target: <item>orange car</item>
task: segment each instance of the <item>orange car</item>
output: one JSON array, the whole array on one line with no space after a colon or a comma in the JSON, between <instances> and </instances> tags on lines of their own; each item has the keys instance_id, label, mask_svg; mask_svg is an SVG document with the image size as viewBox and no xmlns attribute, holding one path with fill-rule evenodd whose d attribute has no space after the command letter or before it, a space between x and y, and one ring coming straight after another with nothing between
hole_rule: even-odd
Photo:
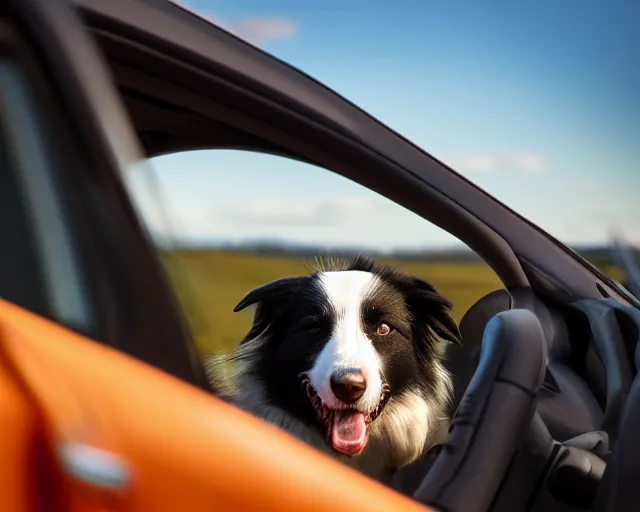
<instances>
[{"instance_id":1,"label":"orange car","mask_svg":"<svg viewBox=\"0 0 640 512\"><path fill-rule=\"evenodd\" d=\"M0 278L0 502L2 511L326 511L479 511L633 510L640 501L637 431L640 411L636 348L640 326L639 299L532 224L320 83L170 2L157 0L7 0L0 6L0 196L2 241ZM127 178L152 155L209 147L230 147L280 153L328 167L388 197L451 232L479 253L498 273L506 289L481 299L461 322L465 345L452 354L458 409L447 441L432 464L425 459L405 471L407 485L396 491L358 474L217 398L209 385L161 266L124 185Z\"/></svg>"}]
</instances>

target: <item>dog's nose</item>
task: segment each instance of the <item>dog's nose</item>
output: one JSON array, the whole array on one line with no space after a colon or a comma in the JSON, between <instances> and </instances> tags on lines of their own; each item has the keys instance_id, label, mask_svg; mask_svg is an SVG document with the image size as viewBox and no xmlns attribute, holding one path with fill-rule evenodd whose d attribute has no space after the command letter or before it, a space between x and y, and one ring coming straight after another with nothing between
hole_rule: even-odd
<instances>
[{"instance_id":1,"label":"dog's nose","mask_svg":"<svg viewBox=\"0 0 640 512\"><path fill-rule=\"evenodd\" d=\"M330 382L331 388L336 397L340 400L346 403L353 403L362 397L366 389L366 380L361 370L352 368L338 370L331 375Z\"/></svg>"}]
</instances>

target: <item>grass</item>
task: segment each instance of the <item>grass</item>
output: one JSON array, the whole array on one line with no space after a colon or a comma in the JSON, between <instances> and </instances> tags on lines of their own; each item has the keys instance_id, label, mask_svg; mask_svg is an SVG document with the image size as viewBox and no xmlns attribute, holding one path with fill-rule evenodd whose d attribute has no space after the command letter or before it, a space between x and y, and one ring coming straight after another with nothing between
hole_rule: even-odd
<instances>
[{"instance_id":1,"label":"grass","mask_svg":"<svg viewBox=\"0 0 640 512\"><path fill-rule=\"evenodd\" d=\"M201 354L227 352L234 348L245 335L251 324L251 309L233 314L233 308L247 292L255 287L280 277L310 274L314 260L291 257L280 257L218 251L185 251L163 256L163 262L177 293L194 336L198 350ZM458 322L470 306L485 294L502 287L502 283L487 265L480 263L426 263L379 259L380 263L391 264L428 280L454 304L453 316Z\"/></svg>"},{"instance_id":2,"label":"grass","mask_svg":"<svg viewBox=\"0 0 640 512\"><path fill-rule=\"evenodd\" d=\"M236 313L232 310L245 294L255 287L281 277L309 274L315 262L311 259L261 255L210 250L206 251L185 251L165 254L162 258L192 331L198 351L202 354L230 352L246 334L251 324L251 310ZM502 288L502 284L493 271L484 263L434 263L378 259L379 263L391 264L427 280L454 303L453 318L459 322L463 315L476 301L489 292ZM610 265L599 265L602 270L615 279L620 279L622 275L619 269Z\"/></svg>"}]
</instances>

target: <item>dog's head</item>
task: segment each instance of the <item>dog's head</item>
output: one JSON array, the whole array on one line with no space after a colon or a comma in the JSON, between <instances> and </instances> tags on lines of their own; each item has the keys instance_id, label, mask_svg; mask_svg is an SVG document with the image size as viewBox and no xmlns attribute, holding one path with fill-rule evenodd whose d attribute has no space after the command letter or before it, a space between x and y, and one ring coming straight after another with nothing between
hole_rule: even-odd
<instances>
[{"instance_id":1,"label":"dog's head","mask_svg":"<svg viewBox=\"0 0 640 512\"><path fill-rule=\"evenodd\" d=\"M383 415L392 415L392 404L401 402L406 397L420 397L424 404L446 401L446 376L440 364L443 345L449 342L460 343L459 330L448 313L452 305L426 281L390 268L376 266L373 261L360 256L352 262L307 276L282 278L250 291L236 307L235 312L256 304L252 329L242 343L256 346L252 353L252 374L265 389L266 400L320 430L335 451L350 456L359 455L367 445L371 429ZM416 424L418 431L427 432Z\"/></svg>"}]
</instances>

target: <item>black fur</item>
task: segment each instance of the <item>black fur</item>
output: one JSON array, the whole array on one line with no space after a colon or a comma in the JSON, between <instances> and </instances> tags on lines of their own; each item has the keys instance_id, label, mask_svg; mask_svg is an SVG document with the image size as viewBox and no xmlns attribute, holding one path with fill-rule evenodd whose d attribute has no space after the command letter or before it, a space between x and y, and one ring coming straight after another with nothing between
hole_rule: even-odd
<instances>
[{"instance_id":1,"label":"black fur","mask_svg":"<svg viewBox=\"0 0 640 512\"><path fill-rule=\"evenodd\" d=\"M357 270L369 272L379 277L382 283L363 302L361 325L383 362L385 370L383 380L388 384L392 396L399 396L408 389L420 389L425 397L437 393L439 375L436 366L439 359L436 349L438 338L460 344L460 333L449 313L453 305L429 283L419 278L388 267L377 266L373 260L360 256L350 261L325 270ZM264 340L259 358L251 363L251 376L264 387L267 402L282 409L305 423L322 427L301 383L300 375L309 369L331 336L336 313L323 293L316 273L311 276L284 278L260 287L247 294L233 311L239 311L251 305L257 304L252 327L242 344L261 336ZM376 327L382 321L394 327L392 332L383 337L376 334Z\"/></svg>"}]
</instances>

